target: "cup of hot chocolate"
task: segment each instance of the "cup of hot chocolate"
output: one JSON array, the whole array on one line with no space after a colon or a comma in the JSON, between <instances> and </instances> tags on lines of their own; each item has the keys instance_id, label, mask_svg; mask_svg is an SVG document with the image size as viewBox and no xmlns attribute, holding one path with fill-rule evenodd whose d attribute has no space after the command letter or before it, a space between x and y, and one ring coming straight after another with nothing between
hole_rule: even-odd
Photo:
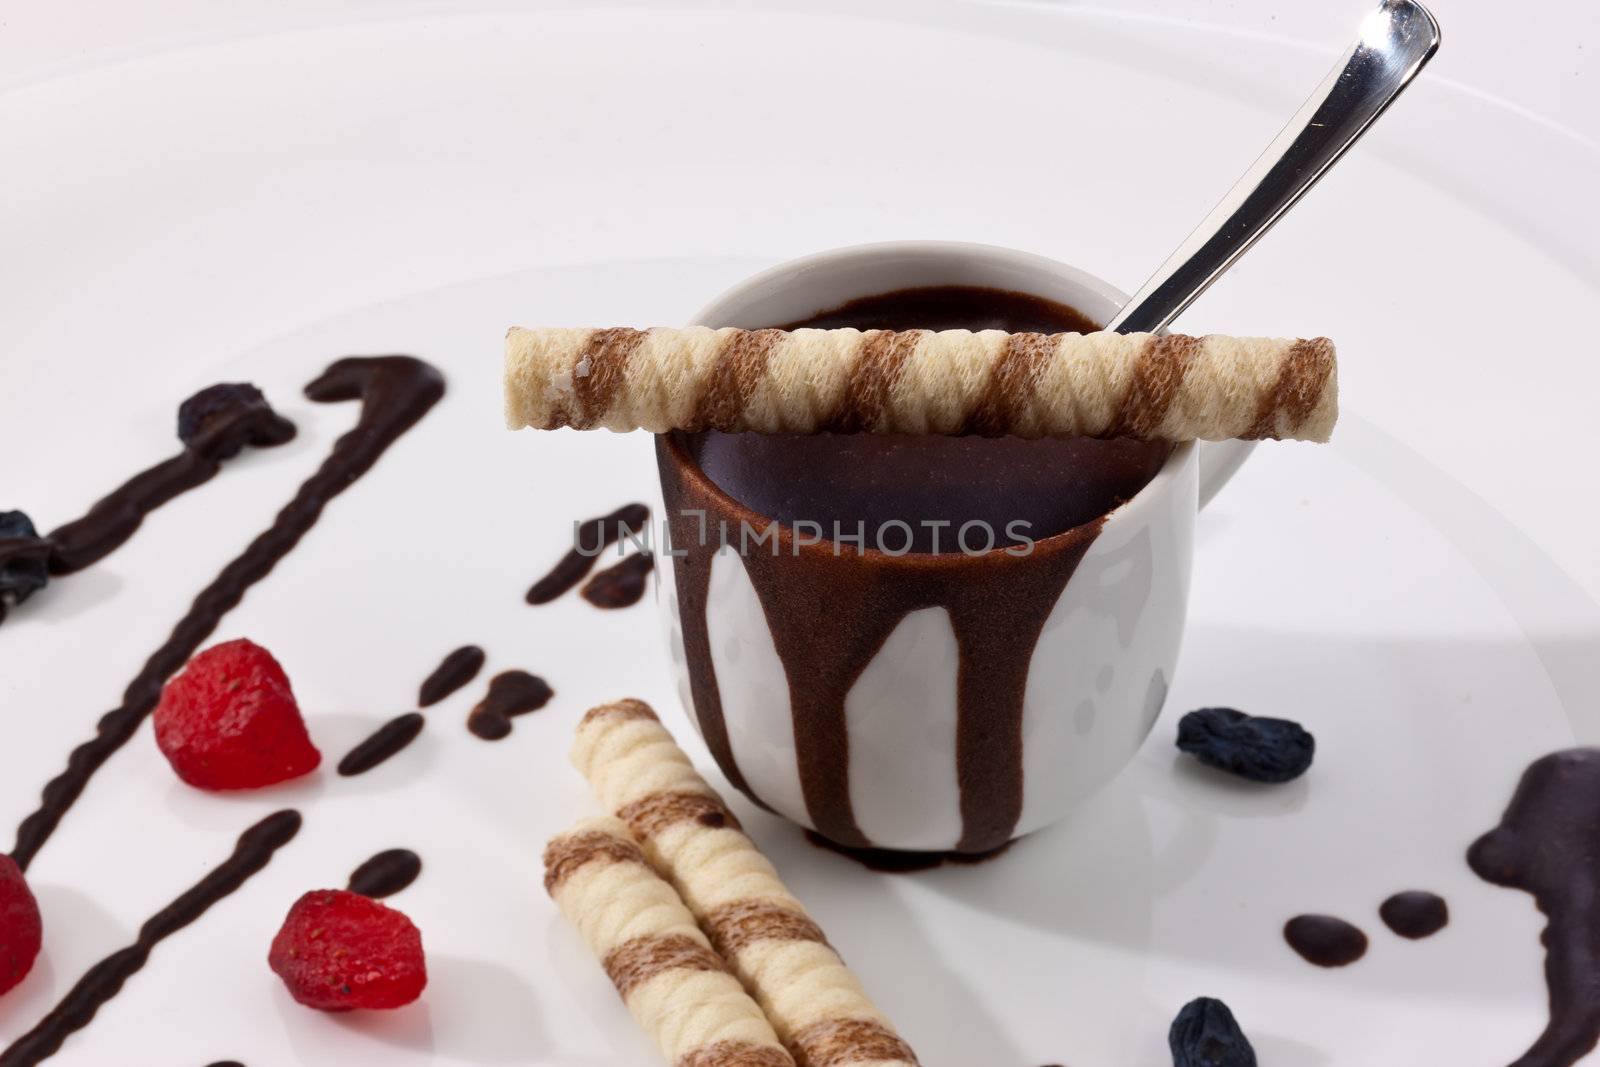
<instances>
[{"instance_id":1,"label":"cup of hot chocolate","mask_svg":"<svg viewBox=\"0 0 1600 1067\"><path fill-rule=\"evenodd\" d=\"M1179 650L1189 587L1195 518L1201 495L1200 448L1193 442L846 433L783 435L704 433L659 434L656 445L668 539L658 567L659 593L683 700L726 777L756 801L844 846L982 853L1057 820L1118 773L1142 743L1162 707ZM747 328L982 329L1044 333L1092 331L1121 307L1122 293L1080 270L1039 257L980 245L917 242L846 248L780 266L736 286L699 313L696 324ZM868 348L852 375L852 402L879 404L893 379L893 351ZM1217 482L1237 465L1237 450L1206 473Z\"/></svg>"}]
</instances>

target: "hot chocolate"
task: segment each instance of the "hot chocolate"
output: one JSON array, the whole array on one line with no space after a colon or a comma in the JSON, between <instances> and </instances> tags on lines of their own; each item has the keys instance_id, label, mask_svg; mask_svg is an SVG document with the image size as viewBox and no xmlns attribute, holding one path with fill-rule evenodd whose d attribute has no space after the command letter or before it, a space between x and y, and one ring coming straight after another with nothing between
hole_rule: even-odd
<instances>
[{"instance_id":1,"label":"hot chocolate","mask_svg":"<svg viewBox=\"0 0 1600 1067\"><path fill-rule=\"evenodd\" d=\"M723 490L756 513L790 524L804 519L852 533L864 521L866 544L920 553L983 548L983 530L992 531L997 546L1013 545L1063 532L1100 517L1147 484L1167 458L1172 446L1158 441L879 434L763 435L709 432L685 436L687 449L707 476ZM1097 325L1071 307L1030 295L989 288L944 286L901 290L855 300L785 327L884 329L992 329L1051 333L1096 331ZM980 523L961 543L957 539L964 524Z\"/></svg>"}]
</instances>

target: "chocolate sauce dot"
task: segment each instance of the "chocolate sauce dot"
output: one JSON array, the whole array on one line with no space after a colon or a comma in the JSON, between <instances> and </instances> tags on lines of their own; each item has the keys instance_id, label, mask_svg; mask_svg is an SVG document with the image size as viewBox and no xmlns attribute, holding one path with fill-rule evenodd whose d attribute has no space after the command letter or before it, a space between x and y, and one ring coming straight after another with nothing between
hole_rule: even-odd
<instances>
[{"instance_id":1,"label":"chocolate sauce dot","mask_svg":"<svg viewBox=\"0 0 1600 1067\"><path fill-rule=\"evenodd\" d=\"M883 873L907 873L937 868L947 863L957 865L975 865L997 857L1012 847L1010 842L997 848L977 853L965 853L949 851L911 851L871 848L857 848L839 844L811 830L805 830L805 837L813 845L849 859L871 870Z\"/></svg>"},{"instance_id":2,"label":"chocolate sauce dot","mask_svg":"<svg viewBox=\"0 0 1600 1067\"><path fill-rule=\"evenodd\" d=\"M226 1060L224 1061L217 1061L207 1066L209 1067L245 1067L240 1061L232 1060Z\"/></svg>"},{"instance_id":3,"label":"chocolate sauce dot","mask_svg":"<svg viewBox=\"0 0 1600 1067\"><path fill-rule=\"evenodd\" d=\"M484 665L486 656L483 649L474 645L468 645L456 649L449 653L421 684L418 699L419 706L426 708L442 700L473 680Z\"/></svg>"},{"instance_id":4,"label":"chocolate sauce dot","mask_svg":"<svg viewBox=\"0 0 1600 1067\"><path fill-rule=\"evenodd\" d=\"M396 848L379 852L360 865L351 875L347 887L349 891L376 899L394 895L407 887L421 874L422 862L416 853L408 849Z\"/></svg>"},{"instance_id":5,"label":"chocolate sauce dot","mask_svg":"<svg viewBox=\"0 0 1600 1067\"><path fill-rule=\"evenodd\" d=\"M337 770L341 776L355 776L375 768L409 745L420 733L426 723L420 712L409 712L396 717L383 724L378 730L352 748L338 763Z\"/></svg>"},{"instance_id":6,"label":"chocolate sauce dot","mask_svg":"<svg viewBox=\"0 0 1600 1067\"><path fill-rule=\"evenodd\" d=\"M567 552L550 571L531 586L525 596L526 602L533 605L544 604L557 598L578 584L589 572L605 547L613 544L625 534L637 533L649 520L649 508L641 503L630 503L611 513L576 523L574 530L574 547Z\"/></svg>"},{"instance_id":7,"label":"chocolate sauce dot","mask_svg":"<svg viewBox=\"0 0 1600 1067\"><path fill-rule=\"evenodd\" d=\"M1368 946L1368 938L1358 927L1340 918L1325 915L1308 914L1294 917L1286 923L1283 934L1290 947L1310 963L1329 968L1346 966L1360 959L1365 953Z\"/></svg>"},{"instance_id":8,"label":"chocolate sauce dot","mask_svg":"<svg viewBox=\"0 0 1600 1067\"><path fill-rule=\"evenodd\" d=\"M586 601L601 609L618 609L632 606L642 598L646 590L648 576L654 567L654 557L648 553L638 552L597 574L584 585L581 594Z\"/></svg>"},{"instance_id":9,"label":"chocolate sauce dot","mask_svg":"<svg viewBox=\"0 0 1600 1067\"><path fill-rule=\"evenodd\" d=\"M500 740L512 732L511 718L540 709L552 698L554 692L542 678L521 670L508 670L497 675L491 680L486 697L468 713L467 727L474 735L486 740Z\"/></svg>"},{"instance_id":10,"label":"chocolate sauce dot","mask_svg":"<svg viewBox=\"0 0 1600 1067\"><path fill-rule=\"evenodd\" d=\"M1414 890L1399 892L1391 896L1380 905L1379 912L1381 919L1393 932L1402 937L1415 940L1432 936L1447 925L1449 917L1446 901L1438 895L1427 891Z\"/></svg>"},{"instance_id":11,"label":"chocolate sauce dot","mask_svg":"<svg viewBox=\"0 0 1600 1067\"><path fill-rule=\"evenodd\" d=\"M724 828L727 824L726 816L721 811L707 811L697 816L697 822L701 825L710 828Z\"/></svg>"}]
</instances>

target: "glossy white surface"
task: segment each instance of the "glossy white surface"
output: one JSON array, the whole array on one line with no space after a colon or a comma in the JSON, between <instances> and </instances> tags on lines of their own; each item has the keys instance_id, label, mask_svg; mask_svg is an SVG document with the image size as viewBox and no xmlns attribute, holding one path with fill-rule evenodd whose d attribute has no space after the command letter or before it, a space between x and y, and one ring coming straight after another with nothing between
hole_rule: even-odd
<instances>
[{"instance_id":1,"label":"glossy white surface","mask_svg":"<svg viewBox=\"0 0 1600 1067\"><path fill-rule=\"evenodd\" d=\"M204 581L266 521L353 416L302 401L297 390L334 354L413 349L447 369L453 391L218 630L267 642L289 667L317 741L331 758L413 699L419 679L449 647L478 640L498 668L541 670L559 696L494 746L460 728L481 683L435 710L414 748L361 780L331 775L259 796L203 797L174 782L145 730L107 766L32 870L48 928L46 955L25 984L0 1000L0 1040L25 1030L93 963L227 851L242 825L282 804L303 806L306 830L248 887L171 941L55 1062L68 1067L173 1063L644 1066L657 1062L592 961L539 891L538 848L590 805L564 749L584 706L627 691L654 700L704 767L708 759L680 714L652 612L599 613L574 598L531 610L519 593L569 542L569 520L650 495L655 478L647 441L605 435L508 435L498 426L498 352L507 323L680 322L737 279L819 247L909 237L977 240L1038 251L1133 286L1222 191L1320 75L1367 4L1143 2L1127 8L945 2L653 5L338 3L62 2L9 9L1 36L0 305L4 312L0 500L51 524L71 516L130 469L170 453L173 401L218 378L253 378L302 426L300 439L171 504L103 566L60 584L0 627L0 816L17 819ZM1165 714L1128 769L1073 817L988 864L887 879L810 848L789 825L738 803L739 814L930 1067L1161 1064L1171 1014L1194 994L1224 996L1274 1067L1511 1062L1543 1023L1539 917L1525 896L1480 884L1461 861L1467 842L1494 823L1523 764L1553 747L1600 738L1600 504L1586 486L1600 369L1574 325L1600 320L1595 4L1551 3L1539 15L1565 48L1533 54L1520 42L1524 5L1440 0L1447 40L1438 62L1354 156L1178 324L1179 328L1327 333L1340 341L1346 414L1333 445L1264 448L1199 520L1189 628ZM433 976L424 1004L386 1018L323 1018L290 1004L261 960L283 910L305 888L338 884L374 850L402 844L424 855L423 878L393 901L422 926ZM1300 718L1319 736L1318 766L1289 789L1253 792L1185 765L1169 747L1178 712L1216 702ZM1374 936L1369 957L1343 972L1314 971L1283 946L1277 928L1302 909L1344 913ZM1384 934L1373 909L1388 892L1415 885L1449 898L1452 926L1417 945ZM1360 271L1383 233L1384 269ZM1007 152L972 152L970 129Z\"/></svg>"}]
</instances>

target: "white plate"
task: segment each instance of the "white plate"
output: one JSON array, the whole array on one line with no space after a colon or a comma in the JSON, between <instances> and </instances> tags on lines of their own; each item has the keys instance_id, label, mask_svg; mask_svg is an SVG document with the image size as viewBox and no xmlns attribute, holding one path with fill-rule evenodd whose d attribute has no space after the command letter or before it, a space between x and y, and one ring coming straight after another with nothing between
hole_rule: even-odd
<instances>
[{"instance_id":1,"label":"white plate","mask_svg":"<svg viewBox=\"0 0 1600 1067\"><path fill-rule=\"evenodd\" d=\"M740 276L803 250L888 237L963 237L1045 252L1132 286L1227 184L1327 64L1319 53L1169 22L1070 11L933 5L849 13L621 8L430 14L256 33L77 70L0 94L7 249L0 276L7 321L3 500L54 526L134 469L169 453L175 400L214 379L255 379L302 429L292 446L237 460L218 480L164 508L114 557L50 589L0 627L0 812L18 818L210 575L268 520L352 416L300 400L298 388L336 354L411 350L445 368L452 391L219 628L267 643L287 666L330 766L310 782L239 798L203 795L176 783L144 730L96 778L30 872L48 924L45 954L25 985L0 1000L0 1041L27 1029L93 961L130 940L140 921L221 858L246 823L286 803L306 812L302 835L242 890L171 941L57 1060L69 1064L248 1062L651 1064L653 1053L539 887L541 843L590 805L564 749L584 706L625 692L652 698L703 761L674 698L649 607L604 614L573 598L529 609L519 594L564 548L570 521L649 494L654 469L643 437L506 434L498 427L498 349L508 323L676 322ZM1544 1023L1539 918L1526 896L1481 884L1463 864L1465 845L1493 823L1528 759L1599 733L1597 505L1564 494L1588 469L1584 414L1600 371L1567 358L1566 329L1599 313L1576 189L1600 170L1570 139L1449 85L1422 85L1360 152L1184 321L1187 328L1330 334L1342 341L1348 414L1333 447L1265 447L1202 520L1191 629L1165 717L1135 765L1079 817L982 866L885 877L809 847L792 828L739 806L741 816L928 1064L1161 1064L1170 1016L1195 994L1227 998L1271 1065L1511 1061ZM433 978L423 1004L382 1018L324 1017L293 1005L263 964L267 943L292 898L396 844L424 856L423 878L393 901L423 928ZM477 741L460 723L483 680L436 709L415 746L362 779L338 779L330 763L367 730L409 705L436 658L464 641L549 678L559 696L498 745ZM1305 780L1275 792L1245 791L1179 762L1169 746L1178 713L1216 702L1302 719L1319 735L1319 764ZM1450 169L1470 129L1511 129L1552 206L1511 210L1491 180ZM1281 942L1282 921L1307 909L1346 915L1373 936L1368 958L1341 972L1312 969ZM1402 943L1376 921L1377 902L1410 886L1444 893L1453 923L1433 940Z\"/></svg>"}]
</instances>

